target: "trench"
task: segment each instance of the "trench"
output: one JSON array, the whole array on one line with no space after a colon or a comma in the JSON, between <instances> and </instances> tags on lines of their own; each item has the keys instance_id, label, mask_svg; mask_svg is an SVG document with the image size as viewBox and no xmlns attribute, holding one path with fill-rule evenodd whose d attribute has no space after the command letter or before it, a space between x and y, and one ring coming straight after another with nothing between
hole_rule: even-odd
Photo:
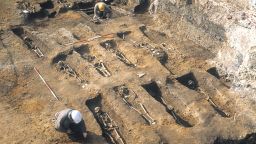
<instances>
[{"instance_id":1,"label":"trench","mask_svg":"<svg viewBox=\"0 0 256 144\"><path fill-rule=\"evenodd\" d=\"M96 60L96 57L92 55L90 55L90 49L89 45L82 45L78 47L73 47L73 49L71 50L73 53L73 50L78 53L81 57L83 59L90 63L96 70L101 76L106 77L110 77L111 75L110 71L109 70L105 64L103 62Z\"/></svg>"},{"instance_id":2,"label":"trench","mask_svg":"<svg viewBox=\"0 0 256 144\"><path fill-rule=\"evenodd\" d=\"M105 64L101 62L98 62L94 64L94 66L98 73L104 77L110 77L111 75L110 71L108 69L105 65Z\"/></svg>"},{"instance_id":3,"label":"trench","mask_svg":"<svg viewBox=\"0 0 256 144\"><path fill-rule=\"evenodd\" d=\"M154 57L165 67L168 69L165 64L168 62L168 57L169 57L167 53L163 48L165 48L166 45L165 44L166 41L169 41L169 39L167 35L165 33L154 30L148 29L147 26L143 25L144 26L140 26L139 29L143 34L145 36L150 39L153 43L160 45L162 45L156 47L149 43L147 43L143 46L147 48L147 49L152 55Z\"/></svg>"},{"instance_id":4,"label":"trench","mask_svg":"<svg viewBox=\"0 0 256 144\"><path fill-rule=\"evenodd\" d=\"M154 124L154 120L150 119L152 118L146 117L144 113L139 112L139 108L135 108L137 107L134 105L139 105L139 103L136 103L136 99L138 98L137 94L132 90L131 90L125 85L119 85L121 86L116 86L112 88L115 93L115 95L119 96L128 107L129 108L133 110L139 114L140 116L147 124L152 125L153 122Z\"/></svg>"},{"instance_id":5,"label":"trench","mask_svg":"<svg viewBox=\"0 0 256 144\"><path fill-rule=\"evenodd\" d=\"M69 49L69 50L59 53L58 55L53 58L51 64L55 67L58 72L63 72L63 73L68 75L70 77L74 77L79 83L79 85L82 85L83 88L87 83L88 85L88 81L86 80L82 77L80 75L76 70L77 69L72 68L69 64L65 62L68 56L73 54L74 50L73 49Z\"/></svg>"},{"instance_id":6,"label":"trench","mask_svg":"<svg viewBox=\"0 0 256 144\"><path fill-rule=\"evenodd\" d=\"M92 2L75 2L72 8L66 6L62 7L58 8L60 9L54 9L59 6L55 6L52 0L48 0L48 1L40 3L39 4L41 9L40 10L36 12L32 12L30 13L24 14L24 22L28 24L35 21L37 19L52 18L54 18L58 12L61 13L69 11L67 10L82 11L89 15L93 14L94 3Z\"/></svg>"},{"instance_id":7,"label":"trench","mask_svg":"<svg viewBox=\"0 0 256 144\"><path fill-rule=\"evenodd\" d=\"M48 17L47 11L43 10L41 10L39 11L34 13L24 14L24 20L25 24L28 24L33 22L37 19L43 19L47 17Z\"/></svg>"},{"instance_id":8,"label":"trench","mask_svg":"<svg viewBox=\"0 0 256 144\"><path fill-rule=\"evenodd\" d=\"M168 112L174 119L176 123L184 127L191 127L194 125L192 125L187 121L182 118L176 113L174 109L171 110L170 107L169 109L167 103L163 101L162 93L156 82L150 82L152 83L142 85L142 86L153 98L164 106L165 106L166 110L166 112Z\"/></svg>"},{"instance_id":9,"label":"trench","mask_svg":"<svg viewBox=\"0 0 256 144\"><path fill-rule=\"evenodd\" d=\"M225 118L229 118L231 116L229 115L222 110L218 107L212 104L210 104L219 115Z\"/></svg>"},{"instance_id":10,"label":"trench","mask_svg":"<svg viewBox=\"0 0 256 144\"><path fill-rule=\"evenodd\" d=\"M209 68L207 71L208 73L212 75L218 79L222 78L221 77L216 67L211 67L213 68Z\"/></svg>"},{"instance_id":11,"label":"trench","mask_svg":"<svg viewBox=\"0 0 256 144\"><path fill-rule=\"evenodd\" d=\"M52 64L56 64L60 61L66 61L66 60L68 56L69 55L73 54L73 50L67 50L69 51L62 52L58 54L57 53L57 57L56 55L52 60Z\"/></svg>"},{"instance_id":12,"label":"trench","mask_svg":"<svg viewBox=\"0 0 256 144\"><path fill-rule=\"evenodd\" d=\"M85 103L86 105L93 114L94 117L101 128L102 134L103 137L107 140L109 144L119 144L118 140L123 139L123 138L119 132L120 131L115 132L118 133L120 137L117 137L121 139L115 139L112 135L112 138L111 139L112 131L114 129L109 129L109 127L111 128L115 125L111 119L106 119L105 115L110 116L107 113L101 110L102 106L102 94L100 94L95 97L86 101ZM126 143L124 142L123 142L124 144Z\"/></svg>"},{"instance_id":13,"label":"trench","mask_svg":"<svg viewBox=\"0 0 256 144\"><path fill-rule=\"evenodd\" d=\"M77 2L79 3L74 3L73 7L71 9L75 11L82 11L88 15L93 15L94 13L94 7L95 3L93 2Z\"/></svg>"},{"instance_id":14,"label":"trench","mask_svg":"<svg viewBox=\"0 0 256 144\"><path fill-rule=\"evenodd\" d=\"M52 1L50 0L47 1L42 3L39 3L41 8L44 9L50 9L54 8L54 5Z\"/></svg>"},{"instance_id":15,"label":"trench","mask_svg":"<svg viewBox=\"0 0 256 144\"><path fill-rule=\"evenodd\" d=\"M95 112L94 111L96 107L102 107L102 95L100 94L95 97L86 101L85 105L86 103L86 105L94 115L95 117Z\"/></svg>"},{"instance_id":16,"label":"trench","mask_svg":"<svg viewBox=\"0 0 256 144\"><path fill-rule=\"evenodd\" d=\"M44 52L40 51L43 49L39 47L39 43L32 38L32 36L31 36L25 32L24 28L20 27L15 27L17 28L13 28L12 31L15 35L16 35L23 41L26 46L27 46L28 50L33 51L39 58L44 57Z\"/></svg>"},{"instance_id":17,"label":"trench","mask_svg":"<svg viewBox=\"0 0 256 144\"><path fill-rule=\"evenodd\" d=\"M139 0L140 2L141 3L134 8L134 13L137 14L141 14L145 13L148 9L150 4L150 1L148 0Z\"/></svg>"},{"instance_id":18,"label":"trench","mask_svg":"<svg viewBox=\"0 0 256 144\"><path fill-rule=\"evenodd\" d=\"M136 67L136 65L131 62L131 61L127 59L125 55L117 48L117 44L115 40L113 39L109 40L107 40L100 43L100 46L107 50L108 51L113 52L111 53L115 54L116 58L120 61L122 62L127 66L132 67ZM127 34L125 33L127 32L122 32L123 35ZM118 37L118 32L117 35Z\"/></svg>"},{"instance_id":19,"label":"trench","mask_svg":"<svg viewBox=\"0 0 256 144\"><path fill-rule=\"evenodd\" d=\"M104 130L101 124L100 123L100 122L96 115L95 110L96 107L102 107L102 95L100 94L98 95L94 98L90 99L85 102L86 105L93 114L94 117L101 128L102 135L105 139L109 141L103 131L104 131Z\"/></svg>"},{"instance_id":20,"label":"trench","mask_svg":"<svg viewBox=\"0 0 256 144\"><path fill-rule=\"evenodd\" d=\"M199 87L198 81L197 80L192 72L189 73L184 75L180 77L179 77L175 79L183 85L192 90L198 91L199 93L204 95L207 96L204 92L203 93ZM230 116L224 112L221 108L214 104L213 104L209 101L208 101L209 103L217 113L221 116L226 118ZM214 68L209 71L214 73L212 74L215 74Z\"/></svg>"},{"instance_id":21,"label":"trench","mask_svg":"<svg viewBox=\"0 0 256 144\"><path fill-rule=\"evenodd\" d=\"M100 45L104 48L108 50L112 49L116 49L117 48L117 44L112 38L111 40L107 40L100 43Z\"/></svg>"},{"instance_id":22,"label":"trench","mask_svg":"<svg viewBox=\"0 0 256 144\"><path fill-rule=\"evenodd\" d=\"M52 63L52 64L56 64L54 65L58 66L58 63L63 61L63 62L67 59L68 55L72 55L73 53L74 52L78 53L82 59L90 63L90 65L94 65L93 66L100 75L104 77L108 77L112 75L104 63L100 61L97 61L95 56L94 55L90 55L90 49L89 45L85 44L87 45L82 45L77 47L73 47L72 49L59 53L58 55L53 58ZM74 69L73 72L75 77L75 73L78 76ZM67 69L68 71L71 69ZM80 79L79 77L78 79ZM97 62L94 62L95 61ZM58 67L57 68L58 70Z\"/></svg>"},{"instance_id":23,"label":"trench","mask_svg":"<svg viewBox=\"0 0 256 144\"><path fill-rule=\"evenodd\" d=\"M21 38L23 37L24 33L25 33L23 28L21 27L15 27L17 28L13 28L12 31L14 34Z\"/></svg>"},{"instance_id":24,"label":"trench","mask_svg":"<svg viewBox=\"0 0 256 144\"><path fill-rule=\"evenodd\" d=\"M193 73L191 72L189 73L184 75L180 77L176 78L177 81L188 88L192 90L195 90L199 87L198 82L195 77Z\"/></svg>"},{"instance_id":25,"label":"trench","mask_svg":"<svg viewBox=\"0 0 256 144\"><path fill-rule=\"evenodd\" d=\"M49 11L47 10L55 8L54 7L54 5L52 1L50 0L48 0L48 1L40 3L39 2L40 8L40 10L36 12L32 12L30 13L24 14L24 22L26 23L30 23L36 20L37 19L43 19L47 17L49 17L53 18L55 16L56 12L49 13Z\"/></svg>"},{"instance_id":26,"label":"trench","mask_svg":"<svg viewBox=\"0 0 256 144\"><path fill-rule=\"evenodd\" d=\"M81 58L82 58L88 62L90 63L94 61L96 58L95 56L91 55L90 54L90 49L89 45L82 45L78 47L75 47L73 48L75 52L78 52L76 53L80 54Z\"/></svg>"},{"instance_id":27,"label":"trench","mask_svg":"<svg viewBox=\"0 0 256 144\"><path fill-rule=\"evenodd\" d=\"M247 134L245 138L241 139L234 140L230 139L226 139L218 137L214 142L214 144L255 144L256 142L256 133L251 133L253 134Z\"/></svg>"},{"instance_id":28,"label":"trench","mask_svg":"<svg viewBox=\"0 0 256 144\"><path fill-rule=\"evenodd\" d=\"M74 47L73 49L82 56L83 55L90 52L90 50L88 45L82 45L78 47Z\"/></svg>"},{"instance_id":29,"label":"trench","mask_svg":"<svg viewBox=\"0 0 256 144\"><path fill-rule=\"evenodd\" d=\"M230 87L231 89L231 85L230 81L229 83L225 80L225 76L221 75L220 74L217 68L215 67L211 67L213 68L209 68L207 71L207 72L216 78L219 79L222 84L229 89Z\"/></svg>"}]
</instances>

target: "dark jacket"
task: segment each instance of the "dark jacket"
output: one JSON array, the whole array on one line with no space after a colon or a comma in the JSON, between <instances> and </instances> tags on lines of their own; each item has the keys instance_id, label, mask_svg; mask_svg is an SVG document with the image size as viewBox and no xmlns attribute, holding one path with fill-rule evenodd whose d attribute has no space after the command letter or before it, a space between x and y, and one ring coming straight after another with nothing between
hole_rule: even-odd
<instances>
[{"instance_id":1,"label":"dark jacket","mask_svg":"<svg viewBox=\"0 0 256 144\"><path fill-rule=\"evenodd\" d=\"M85 124L83 119L80 123L77 124L72 121L69 117L69 113L73 110L71 109L67 109L60 111L58 114L57 119L55 123L55 129L58 131L68 133L69 135L73 135L79 137L83 137L83 133L87 132L86 131L86 129Z\"/></svg>"},{"instance_id":2,"label":"dark jacket","mask_svg":"<svg viewBox=\"0 0 256 144\"><path fill-rule=\"evenodd\" d=\"M99 2L97 3L96 4L94 8L94 16L95 14L94 18L96 16L102 18L109 18L110 17L112 12L111 11L111 7L108 5L102 2ZM101 3L103 3L105 6L105 10L104 11L100 11L98 5Z\"/></svg>"}]
</instances>

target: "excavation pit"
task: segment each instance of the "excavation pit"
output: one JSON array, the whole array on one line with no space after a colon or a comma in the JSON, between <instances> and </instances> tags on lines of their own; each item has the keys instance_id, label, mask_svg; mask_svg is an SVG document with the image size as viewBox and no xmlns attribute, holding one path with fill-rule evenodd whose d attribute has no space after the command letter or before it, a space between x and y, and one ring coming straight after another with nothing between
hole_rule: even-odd
<instances>
[{"instance_id":1,"label":"excavation pit","mask_svg":"<svg viewBox=\"0 0 256 144\"><path fill-rule=\"evenodd\" d=\"M75 2L72 8L72 10L77 11L82 11L88 15L93 15L94 13L94 7L95 3L91 2L77 2L76 4Z\"/></svg>"},{"instance_id":2,"label":"excavation pit","mask_svg":"<svg viewBox=\"0 0 256 144\"><path fill-rule=\"evenodd\" d=\"M81 45L83 46L75 47L73 48L75 52L78 52L76 53L80 54L81 58L82 58L90 63L94 61L96 58L95 56L90 55L90 49L89 45Z\"/></svg>"},{"instance_id":3,"label":"excavation pit","mask_svg":"<svg viewBox=\"0 0 256 144\"><path fill-rule=\"evenodd\" d=\"M212 75L218 79L222 78L221 77L216 67L213 67L209 69L208 68L207 72Z\"/></svg>"},{"instance_id":4,"label":"excavation pit","mask_svg":"<svg viewBox=\"0 0 256 144\"><path fill-rule=\"evenodd\" d=\"M78 47L74 47L73 49L82 56L85 54L90 53L90 50L88 45L82 45Z\"/></svg>"},{"instance_id":5,"label":"excavation pit","mask_svg":"<svg viewBox=\"0 0 256 144\"><path fill-rule=\"evenodd\" d=\"M135 112L140 115L140 116L148 125L152 125L156 124L156 122L154 118L153 119L149 112L143 103L139 102L136 100L138 97L136 93L128 88L127 86L123 85L119 86L117 86L112 89L114 90L116 95L122 98L123 102L131 109Z\"/></svg>"},{"instance_id":6,"label":"excavation pit","mask_svg":"<svg viewBox=\"0 0 256 144\"><path fill-rule=\"evenodd\" d=\"M21 27L15 27L17 28L13 28L12 30L14 34L21 38L23 37L21 36L25 33L23 28Z\"/></svg>"},{"instance_id":7,"label":"excavation pit","mask_svg":"<svg viewBox=\"0 0 256 144\"><path fill-rule=\"evenodd\" d=\"M152 83L142 85L142 86L154 99L163 104L162 101L161 96L162 98L162 93L156 82L154 81L155 82L150 82Z\"/></svg>"},{"instance_id":8,"label":"excavation pit","mask_svg":"<svg viewBox=\"0 0 256 144\"><path fill-rule=\"evenodd\" d=\"M245 138L241 139L234 140L230 139L226 139L218 137L214 142L214 144L255 144L256 140L256 133L251 133L253 134L247 134Z\"/></svg>"},{"instance_id":9,"label":"excavation pit","mask_svg":"<svg viewBox=\"0 0 256 144\"><path fill-rule=\"evenodd\" d=\"M176 123L184 127L191 127L194 125L192 125L187 121L182 118L175 112L173 107L167 104L165 100L163 99L162 94L162 93L156 82L152 82L152 83L142 85L143 88L156 100L164 106L165 106L167 112L174 118Z\"/></svg>"},{"instance_id":10,"label":"excavation pit","mask_svg":"<svg viewBox=\"0 0 256 144\"><path fill-rule=\"evenodd\" d=\"M117 45L117 44L113 39L111 40L107 40L103 42L100 43L101 46L107 50L116 49Z\"/></svg>"},{"instance_id":11,"label":"excavation pit","mask_svg":"<svg viewBox=\"0 0 256 144\"><path fill-rule=\"evenodd\" d=\"M227 118L229 118L231 116L229 115L219 108L213 105L212 106L217 113L221 116Z\"/></svg>"},{"instance_id":12,"label":"excavation pit","mask_svg":"<svg viewBox=\"0 0 256 144\"><path fill-rule=\"evenodd\" d=\"M110 77L111 75L110 71L109 71L103 62L97 62L99 63L95 63L94 66L95 68L98 72L100 74L104 77Z\"/></svg>"},{"instance_id":13,"label":"excavation pit","mask_svg":"<svg viewBox=\"0 0 256 144\"><path fill-rule=\"evenodd\" d=\"M67 59L68 55L69 55L73 54L73 50L67 50L69 51L62 52L60 53L52 59L52 64L56 64L60 61L65 61Z\"/></svg>"},{"instance_id":14,"label":"excavation pit","mask_svg":"<svg viewBox=\"0 0 256 144\"><path fill-rule=\"evenodd\" d=\"M195 90L199 87L198 82L195 77L193 73L191 72L189 73L184 75L180 77L179 77L175 79L183 85L192 90Z\"/></svg>"},{"instance_id":15,"label":"excavation pit","mask_svg":"<svg viewBox=\"0 0 256 144\"><path fill-rule=\"evenodd\" d=\"M206 143L213 142L218 136L224 144L226 140L239 143L250 143L246 141L240 141L245 135L254 132L255 102L250 101L253 95L253 82L254 78L251 72L254 60L250 53L254 45L250 36L254 34L254 26L255 20L250 5L243 5L243 0L234 1L226 0L204 2L193 0L157 0L149 0L152 5L152 13L134 14L134 7L139 4L137 0L117 0L116 5L111 5L113 16L109 19L101 19L99 24L95 24L93 20L93 5L86 5L80 4L90 2L95 4L96 0L6 0L0 4L2 6L0 38L1 79L0 83L3 96L0 107L2 111L2 143L19 143L25 140L35 143L72 143L69 138L53 130L48 130L51 125L52 121L38 121L37 118L44 117L49 120L54 118L54 114L64 106L74 108L82 112L89 132L85 143L111 143L110 140L102 142L98 139L103 132L84 101L82 105L78 100L92 98L92 93L101 92L107 96L102 95L102 111L108 113L117 123L127 142L132 144L149 143L185 143L189 141L193 143ZM37 76L36 80L33 73L26 73L26 65L36 67L55 94L61 96L65 105L57 105L47 104L52 97L40 97L51 93ZM161 91L161 95L162 101L158 101L143 89L141 85L150 80L156 81ZM192 70L200 87L190 89L174 79L188 73ZM125 104L124 98L143 114L145 114L139 103L144 105L150 116L156 120L156 125L151 125L142 119L141 115ZM102 61L114 76L108 77L102 77L93 65ZM109 51L102 47L99 43L112 39L116 41L117 47ZM78 85L74 72L69 76L70 70L67 65L76 72L81 79L85 78L89 83L85 87ZM166 51L168 58L166 63L156 58L161 55L158 49ZM117 95L111 88L125 84L129 90L124 89L120 90L121 95ZM36 46L43 51L46 57L39 59L34 52ZM216 65L219 75L211 71L206 72L212 64ZM25 23L21 20L27 15L32 22ZM135 69L128 63L124 64L126 58L136 65ZM206 98L211 98L216 107L211 106ZM194 127L184 124L181 119L188 121ZM18 9L16 2L26 5ZM173 82L165 83L167 75ZM131 35L122 34L127 31L132 31ZM245 79L238 79L239 72ZM73 54L68 54L67 50L72 50ZM56 66L61 64L60 72ZM11 120L15 125L7 124ZM226 118L225 113L232 116ZM138 27L143 25L148 26L143 28ZM99 65L99 70L105 70ZM50 134L51 138L44 138ZM141 77L145 72L147 76ZM229 84L228 90L225 84ZM96 112L94 107L91 111ZM28 124L27 121L34 121ZM135 13L139 13L136 8ZM27 117L28 113L32 117Z\"/></svg>"},{"instance_id":16,"label":"excavation pit","mask_svg":"<svg viewBox=\"0 0 256 144\"><path fill-rule=\"evenodd\" d=\"M113 144L117 143L118 144L120 142L124 144L125 143L124 140L119 131L119 129L115 122L112 119L108 113L103 111L102 108L102 97L100 93L99 95L94 98L87 100L86 103L87 106L93 114L97 122L100 126L102 131L102 134L106 139L109 143Z\"/></svg>"},{"instance_id":17,"label":"excavation pit","mask_svg":"<svg viewBox=\"0 0 256 144\"><path fill-rule=\"evenodd\" d=\"M54 8L54 5L52 1L50 0L47 1L43 3L39 3L42 9L50 9Z\"/></svg>"},{"instance_id":18,"label":"excavation pit","mask_svg":"<svg viewBox=\"0 0 256 144\"><path fill-rule=\"evenodd\" d=\"M18 36L19 38L23 40L23 41L26 45L29 50L34 52L35 53L36 53L39 58L44 57L44 55L40 48L38 47L38 43L35 42L29 35L25 33L25 30L21 27L16 27L18 28L13 28L12 30L14 34Z\"/></svg>"},{"instance_id":19,"label":"excavation pit","mask_svg":"<svg viewBox=\"0 0 256 144\"><path fill-rule=\"evenodd\" d=\"M146 12L148 10L150 2L149 0L140 0L139 6L138 4L134 9L134 13L137 14L142 14Z\"/></svg>"},{"instance_id":20,"label":"excavation pit","mask_svg":"<svg viewBox=\"0 0 256 144\"><path fill-rule=\"evenodd\" d=\"M121 94L122 97L126 96L130 94L130 92L128 88L129 87L124 86L126 85L120 85L122 86L117 86L112 89L118 94Z\"/></svg>"},{"instance_id":21,"label":"excavation pit","mask_svg":"<svg viewBox=\"0 0 256 144\"><path fill-rule=\"evenodd\" d=\"M81 56L82 58L91 63L96 59L96 57L88 54L85 54Z\"/></svg>"},{"instance_id":22,"label":"excavation pit","mask_svg":"<svg viewBox=\"0 0 256 144\"><path fill-rule=\"evenodd\" d=\"M127 36L132 32L130 31L120 31L122 32L117 32L117 36L120 38L124 40L126 37Z\"/></svg>"},{"instance_id":23,"label":"excavation pit","mask_svg":"<svg viewBox=\"0 0 256 144\"><path fill-rule=\"evenodd\" d=\"M102 107L102 95L100 94L95 97L86 101L85 105L86 103L86 105L95 116L95 108L98 107Z\"/></svg>"},{"instance_id":24,"label":"excavation pit","mask_svg":"<svg viewBox=\"0 0 256 144\"><path fill-rule=\"evenodd\" d=\"M24 22L27 24L31 23L38 19L38 20L42 20L48 17L48 16L53 17L55 16L51 14L47 11L48 10L42 9L41 10L37 12L24 14Z\"/></svg>"},{"instance_id":25,"label":"excavation pit","mask_svg":"<svg viewBox=\"0 0 256 144\"><path fill-rule=\"evenodd\" d=\"M157 48L153 50L152 53L155 58L163 65L167 63L168 59L168 55L164 50L160 48Z\"/></svg>"}]
</instances>

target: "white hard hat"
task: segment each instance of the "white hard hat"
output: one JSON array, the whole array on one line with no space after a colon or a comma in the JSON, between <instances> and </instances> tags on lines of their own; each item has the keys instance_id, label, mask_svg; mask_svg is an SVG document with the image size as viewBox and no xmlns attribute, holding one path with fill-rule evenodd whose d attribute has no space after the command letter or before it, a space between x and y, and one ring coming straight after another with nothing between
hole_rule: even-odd
<instances>
[{"instance_id":1,"label":"white hard hat","mask_svg":"<svg viewBox=\"0 0 256 144\"><path fill-rule=\"evenodd\" d=\"M82 116L80 112L76 110L73 110L70 112L71 114L70 113L71 117L72 121L73 119L73 122L77 124L82 121Z\"/></svg>"},{"instance_id":2,"label":"white hard hat","mask_svg":"<svg viewBox=\"0 0 256 144\"><path fill-rule=\"evenodd\" d=\"M22 12L27 14L28 13L30 12L27 10L23 10Z\"/></svg>"}]
</instances>

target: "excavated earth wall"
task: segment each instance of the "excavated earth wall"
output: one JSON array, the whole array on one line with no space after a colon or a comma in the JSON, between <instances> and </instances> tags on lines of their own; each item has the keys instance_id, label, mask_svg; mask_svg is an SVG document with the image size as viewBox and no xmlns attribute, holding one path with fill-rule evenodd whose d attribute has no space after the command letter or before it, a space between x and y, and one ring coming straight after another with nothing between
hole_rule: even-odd
<instances>
[{"instance_id":1,"label":"excavated earth wall","mask_svg":"<svg viewBox=\"0 0 256 144\"><path fill-rule=\"evenodd\" d=\"M255 143L256 123L256 114L254 94L255 70L255 12L251 2L220 0L157 0L147 1L148 5L138 5L139 1L118 1L112 6L113 16L110 20L104 20L96 23L92 20L93 14L89 11L93 6L92 1L69 1L60 5L51 1L26 1L31 2L29 7L19 7L21 2L11 0L0 5L6 13L0 13L4 23L0 23L0 107L1 143L81 143L100 144L104 143L131 144L185 144L212 143L216 144L231 143ZM86 141L72 141L66 134L57 132L54 128L54 113L66 108L78 109L82 113L89 134ZM55 99L36 73L35 67L45 79L60 100ZM25 8L31 11L28 21L24 21L24 15L19 14ZM115 131L102 124L102 120L108 122L108 126L115 126ZM99 119L102 115L107 119Z\"/></svg>"}]
</instances>

